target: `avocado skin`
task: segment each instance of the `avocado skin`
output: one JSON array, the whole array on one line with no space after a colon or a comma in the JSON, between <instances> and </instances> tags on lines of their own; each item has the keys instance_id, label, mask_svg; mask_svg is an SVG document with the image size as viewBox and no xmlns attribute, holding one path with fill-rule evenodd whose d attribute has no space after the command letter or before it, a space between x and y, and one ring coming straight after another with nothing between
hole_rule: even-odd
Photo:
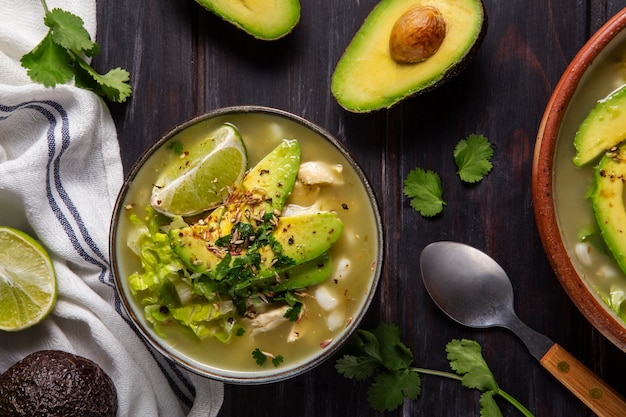
<instances>
[{"instance_id":1,"label":"avocado skin","mask_svg":"<svg viewBox=\"0 0 626 417\"><path fill-rule=\"evenodd\" d=\"M58 350L43 350L31 354L15 364L0 376L0 416L59 417L116 417L118 404L116 389L110 377L94 362L82 357Z\"/></svg>"},{"instance_id":2,"label":"avocado skin","mask_svg":"<svg viewBox=\"0 0 626 417\"><path fill-rule=\"evenodd\" d=\"M482 0L477 1L482 13L482 21L481 26L471 46L463 56L446 68L442 69L441 77L426 85L413 88L399 94L382 97L375 101L372 100L368 101L355 102L345 99L340 91L344 88L338 86L342 83L339 80L339 68L343 60L349 55L352 44L358 37L363 37L363 28L368 23L369 15L353 39L344 52L337 65L331 81L331 91L337 102L343 109L355 113L368 113L384 109L388 109L403 100L428 93L438 88L452 80L464 71L476 55L482 44L487 32L488 26L488 16L487 11ZM437 0L428 4L436 7L438 3L444 3L448 0ZM385 0L383 0L375 7L381 7ZM413 64L399 64L402 65L415 65Z\"/></svg>"}]
</instances>

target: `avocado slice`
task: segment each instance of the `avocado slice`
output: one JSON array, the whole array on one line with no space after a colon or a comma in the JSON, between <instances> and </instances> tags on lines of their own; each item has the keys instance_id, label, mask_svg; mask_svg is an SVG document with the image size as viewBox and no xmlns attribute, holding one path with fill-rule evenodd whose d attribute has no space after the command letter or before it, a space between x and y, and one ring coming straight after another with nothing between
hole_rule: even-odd
<instances>
[{"instance_id":1,"label":"avocado slice","mask_svg":"<svg viewBox=\"0 0 626 417\"><path fill-rule=\"evenodd\" d=\"M277 210L281 211L295 184L300 164L301 152L299 142L293 139L291 140L285 139L273 150L260 161L244 176L241 186L244 192L252 194L263 201L258 208L267 212Z\"/></svg>"},{"instance_id":2,"label":"avocado slice","mask_svg":"<svg viewBox=\"0 0 626 417\"><path fill-rule=\"evenodd\" d=\"M623 197L626 178L626 144L622 144L615 150L604 155L594 173L594 181L590 196L596 221L606 244L620 268L626 273L626 228L626 210Z\"/></svg>"},{"instance_id":3,"label":"avocado slice","mask_svg":"<svg viewBox=\"0 0 626 417\"><path fill-rule=\"evenodd\" d=\"M579 127L575 135L574 144L576 151L573 161L576 166L582 166L597 158L598 156L616 146L626 138L626 86L623 86L603 100L599 101L595 107L588 114Z\"/></svg>"},{"instance_id":4,"label":"avocado slice","mask_svg":"<svg viewBox=\"0 0 626 417\"><path fill-rule=\"evenodd\" d=\"M337 241L341 235L343 227L342 221L333 212L318 212L278 218L272 237L282 246L282 253L277 253L270 243L259 248L261 260L259 275L264 276L274 276L276 272L286 268L284 266L274 267L275 259L280 255L288 257L294 262L288 266L300 265L317 258L329 250L333 243ZM231 266L235 262L236 258L247 255L246 247L232 248L231 243L221 244L216 240L206 239L207 236L212 236L211 230L217 226L212 223L201 223L169 231L170 243L174 251L190 269L212 277L217 277L219 264L224 258L226 253L238 253L231 260Z\"/></svg>"},{"instance_id":5,"label":"avocado slice","mask_svg":"<svg viewBox=\"0 0 626 417\"><path fill-rule=\"evenodd\" d=\"M354 37L336 66L331 83L331 90L338 103L347 110L354 112L368 112L390 107L405 98L432 90L458 75L476 53L481 44L487 29L487 15L481 0L466 0L461 2L452 0L382 0L372 11ZM427 53L420 53L416 60L409 59L401 60L402 55L407 55L406 46L413 50L423 48ZM398 59L394 50L404 50ZM438 17L434 18L432 9L436 10ZM442 42L433 43L433 37ZM442 34L442 20L445 30Z\"/></svg>"},{"instance_id":6,"label":"avocado slice","mask_svg":"<svg viewBox=\"0 0 626 417\"><path fill-rule=\"evenodd\" d=\"M195 0L201 5L218 16L243 30L257 39L266 40L276 40L290 33L300 19L300 0L248 0L244 1L238 0Z\"/></svg>"},{"instance_id":7,"label":"avocado slice","mask_svg":"<svg viewBox=\"0 0 626 417\"><path fill-rule=\"evenodd\" d=\"M275 292L280 292L294 290L302 290L325 281L330 275L332 271L332 260L329 252L325 252L324 254L312 260L290 268L282 274L281 282L277 282L271 289Z\"/></svg>"}]
</instances>

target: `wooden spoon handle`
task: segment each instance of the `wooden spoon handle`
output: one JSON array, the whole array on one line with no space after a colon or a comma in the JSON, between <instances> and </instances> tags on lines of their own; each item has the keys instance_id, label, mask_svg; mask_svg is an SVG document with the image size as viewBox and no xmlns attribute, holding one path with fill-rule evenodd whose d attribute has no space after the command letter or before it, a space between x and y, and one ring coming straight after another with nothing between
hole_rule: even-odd
<instances>
[{"instance_id":1,"label":"wooden spoon handle","mask_svg":"<svg viewBox=\"0 0 626 417\"><path fill-rule=\"evenodd\" d=\"M581 400L597 415L601 417L618 417L626 415L626 400L563 348L555 343L541 359L540 363L567 388Z\"/></svg>"}]
</instances>

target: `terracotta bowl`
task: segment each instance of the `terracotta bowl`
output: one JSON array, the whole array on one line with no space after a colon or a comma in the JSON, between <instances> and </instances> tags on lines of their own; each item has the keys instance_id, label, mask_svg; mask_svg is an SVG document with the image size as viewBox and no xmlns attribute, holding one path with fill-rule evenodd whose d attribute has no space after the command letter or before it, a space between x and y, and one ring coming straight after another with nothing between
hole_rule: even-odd
<instances>
[{"instance_id":1,"label":"terracotta bowl","mask_svg":"<svg viewBox=\"0 0 626 417\"><path fill-rule=\"evenodd\" d=\"M215 110L180 124L164 135L141 156L130 172L119 194L111 223L110 246L111 261L117 290L122 304L132 323L151 346L173 362L202 376L234 384L258 384L274 382L297 376L319 365L334 354L358 327L374 296L382 269L383 249L382 223L374 194L362 170L340 142L323 129L297 116L280 110L255 106L238 106ZM143 266L136 252L130 249L127 242L137 242L136 223L145 217L153 185L160 171L171 161L180 159L173 149L180 145L183 149L197 137L206 135L225 123L234 124L240 131L246 146L250 168L284 139L298 139L302 151L301 162L323 160L341 172L341 180L321 190L315 186L302 186L327 197L322 200L312 196L310 191L299 191L312 206L322 201L323 210L334 210L343 222L343 231L340 239L331 247L332 275L323 283L327 292L320 294L317 287L306 290L307 296L298 293L307 307L306 316L296 323L286 322L260 336L250 327L243 333L233 331L228 342L223 343L211 334L201 339L187 329L181 330L170 325L177 323L173 316L157 329L147 319L143 306L132 293L129 277ZM283 357L283 362L277 365L268 360L262 364L256 364L255 349ZM245 323L243 316L233 314L228 323ZM156 304L154 311L171 312L169 308ZM325 306L318 302L322 294L327 300ZM142 244L142 252L149 245ZM224 295L221 305L227 301Z\"/></svg>"},{"instance_id":2,"label":"terracotta bowl","mask_svg":"<svg viewBox=\"0 0 626 417\"><path fill-rule=\"evenodd\" d=\"M605 24L584 46L569 65L556 87L545 111L539 130L535 149L533 169L533 198L536 221L541 238L550 263L565 291L585 317L606 337L622 350L626 351L626 325L603 300L608 286L614 284L626 289L626 279L612 259L600 259L599 263L592 259L591 264L581 255L578 234L582 228L594 223L591 205L584 195L591 185L593 167L576 168L572 161L574 154L573 138L580 124L596 103L626 82L626 66L626 8ZM598 272L598 264L604 264L606 270L617 275L610 278Z\"/></svg>"}]
</instances>

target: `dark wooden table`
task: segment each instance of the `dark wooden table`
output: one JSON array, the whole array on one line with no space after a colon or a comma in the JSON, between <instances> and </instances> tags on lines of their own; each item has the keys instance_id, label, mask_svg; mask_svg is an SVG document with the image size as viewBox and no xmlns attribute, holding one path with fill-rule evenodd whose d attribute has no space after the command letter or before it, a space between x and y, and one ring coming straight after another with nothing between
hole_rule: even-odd
<instances>
[{"instance_id":1,"label":"dark wooden table","mask_svg":"<svg viewBox=\"0 0 626 417\"><path fill-rule=\"evenodd\" d=\"M626 395L626 354L617 349L586 321L566 295L548 264L536 229L531 195L531 167L537 130L548 98L568 63L593 32L626 5L626 0L484 0L489 17L489 30L477 57L461 76L434 92L402 102L389 110L368 114L352 114L340 108L330 93L330 79L337 60L377 0L302 0L302 19L292 34L274 43L256 40L211 14L191 0L111 0L98 2L98 40L103 49L94 66L102 71L118 65L132 72L133 97L126 104L109 106L117 126L126 171L145 148L176 123L208 110L231 105L252 104L276 107L303 116L331 132L351 150L369 178L379 200L386 235L384 271L379 291L362 327L373 328L382 320L399 325L417 366L449 370L443 347L453 338L473 338L482 344L485 357L501 386L539 416L588 416L593 415L531 357L520 341L506 330L473 330L457 325L443 315L428 298L419 276L418 255L424 246L435 240L454 240L472 244L496 258L510 274L516 295L516 312L527 324L552 338L622 393ZM306 375L285 382L262 386L226 386L222 417L296 416L301 417L379 415L366 404L366 384L344 379L334 370L334 358ZM457 382L426 376L422 377L422 396L386 416L479 416L478 392L463 389ZM484 134L495 146L494 169L487 179L475 186L462 186L456 178L452 152L457 141L472 133ZM431 219L421 218L401 194L405 175L417 166L438 171L442 178L447 205L442 215ZM519 415L513 408L500 401L504 415Z\"/></svg>"}]
</instances>

